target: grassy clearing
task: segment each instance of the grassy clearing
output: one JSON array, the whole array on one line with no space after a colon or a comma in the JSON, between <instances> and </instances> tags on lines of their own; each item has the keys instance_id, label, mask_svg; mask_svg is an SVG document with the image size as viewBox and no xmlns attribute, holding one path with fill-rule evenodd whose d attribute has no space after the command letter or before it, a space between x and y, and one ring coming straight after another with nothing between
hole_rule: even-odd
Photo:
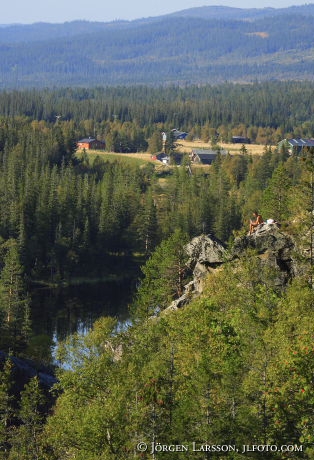
<instances>
[{"instance_id":1,"label":"grassy clearing","mask_svg":"<svg viewBox=\"0 0 314 460\"><path fill-rule=\"evenodd\" d=\"M100 151L96 150L86 150L89 159L93 163L97 156L105 161L111 162L120 161L126 163L133 164L137 164L140 166L145 165L149 162L155 162L151 159L151 155L148 153L136 153L126 154ZM82 154L82 151L78 151L76 154L79 158Z\"/></svg>"},{"instance_id":2,"label":"grassy clearing","mask_svg":"<svg viewBox=\"0 0 314 460\"><path fill-rule=\"evenodd\" d=\"M156 166L161 164L157 161L152 159L151 154L147 152L139 153L124 153L106 152L98 150L87 150L86 152L91 162L93 162L97 156L106 161L112 162L119 161L130 164L142 166L148 163L154 163ZM212 144L200 141L187 141L183 140L179 142L178 148L178 152L189 153L194 149L210 149ZM265 146L256 144L245 144L248 154L255 155L262 155L264 151ZM232 155L239 154L242 144L220 143L221 148L225 149ZM78 151L76 156L80 157L82 155L82 151Z\"/></svg>"},{"instance_id":3,"label":"grassy clearing","mask_svg":"<svg viewBox=\"0 0 314 460\"><path fill-rule=\"evenodd\" d=\"M198 141L184 141L184 140L180 142L179 150L183 152L190 153L194 149L211 149L211 144L206 142ZM249 154L256 155L262 155L264 151L265 146L257 144L246 144L245 146ZM224 143L219 143L220 146L231 154L239 154L242 144Z\"/></svg>"}]
</instances>

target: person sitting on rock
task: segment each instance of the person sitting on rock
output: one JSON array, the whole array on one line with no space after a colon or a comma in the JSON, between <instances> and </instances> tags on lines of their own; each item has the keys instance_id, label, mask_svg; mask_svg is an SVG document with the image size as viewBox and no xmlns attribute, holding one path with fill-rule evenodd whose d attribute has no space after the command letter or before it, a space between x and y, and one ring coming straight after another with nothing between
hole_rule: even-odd
<instances>
[{"instance_id":1,"label":"person sitting on rock","mask_svg":"<svg viewBox=\"0 0 314 460\"><path fill-rule=\"evenodd\" d=\"M255 211L254 210L253 215L255 219L255 220L250 219L250 232L248 233L252 234L260 224L264 223L262 216L257 212L259 211Z\"/></svg>"}]
</instances>

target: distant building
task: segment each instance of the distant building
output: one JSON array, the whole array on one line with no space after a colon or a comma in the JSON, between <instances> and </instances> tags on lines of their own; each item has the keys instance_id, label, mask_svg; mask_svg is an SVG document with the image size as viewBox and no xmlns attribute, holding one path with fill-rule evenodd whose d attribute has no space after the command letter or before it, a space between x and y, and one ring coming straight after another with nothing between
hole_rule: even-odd
<instances>
[{"instance_id":1,"label":"distant building","mask_svg":"<svg viewBox=\"0 0 314 460\"><path fill-rule=\"evenodd\" d=\"M166 165L170 163L170 156L163 152L161 152L157 154L152 156L152 159L159 161L164 164L166 164Z\"/></svg>"},{"instance_id":2,"label":"distant building","mask_svg":"<svg viewBox=\"0 0 314 460\"><path fill-rule=\"evenodd\" d=\"M175 139L177 140L181 139L180 140L184 139L183 140L188 136L188 133L186 132L180 131L176 129L172 129L171 131Z\"/></svg>"},{"instance_id":3,"label":"distant building","mask_svg":"<svg viewBox=\"0 0 314 460\"><path fill-rule=\"evenodd\" d=\"M77 144L77 148L80 149L91 149L104 150L106 146L105 142L97 140L97 139L89 137L90 138L85 138L78 141Z\"/></svg>"},{"instance_id":4,"label":"distant building","mask_svg":"<svg viewBox=\"0 0 314 460\"><path fill-rule=\"evenodd\" d=\"M240 136L233 136L232 139L232 143L249 144L251 143L251 139L246 137Z\"/></svg>"},{"instance_id":5,"label":"distant building","mask_svg":"<svg viewBox=\"0 0 314 460\"><path fill-rule=\"evenodd\" d=\"M314 139L294 138L296 139L285 139L281 141L278 145L279 149L283 147L287 148L288 151L291 155L301 153L304 148L307 148L314 147Z\"/></svg>"},{"instance_id":6,"label":"distant building","mask_svg":"<svg viewBox=\"0 0 314 460\"><path fill-rule=\"evenodd\" d=\"M179 152L172 153L172 155L171 156L163 152L161 152L153 155L152 154L152 159L155 160L159 161L164 164L169 166L171 162L172 165L181 165L184 154Z\"/></svg>"},{"instance_id":7,"label":"distant building","mask_svg":"<svg viewBox=\"0 0 314 460\"><path fill-rule=\"evenodd\" d=\"M219 152L222 155L227 155L228 152L225 150L220 150L220 151L208 149L193 149L190 155L191 162L197 164L210 165L214 162Z\"/></svg>"}]
</instances>

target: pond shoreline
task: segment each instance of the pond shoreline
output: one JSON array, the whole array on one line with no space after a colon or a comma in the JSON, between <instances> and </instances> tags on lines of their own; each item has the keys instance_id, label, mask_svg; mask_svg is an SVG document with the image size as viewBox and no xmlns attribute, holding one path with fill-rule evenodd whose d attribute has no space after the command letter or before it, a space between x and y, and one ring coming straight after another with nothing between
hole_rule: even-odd
<instances>
[{"instance_id":1,"label":"pond shoreline","mask_svg":"<svg viewBox=\"0 0 314 460\"><path fill-rule=\"evenodd\" d=\"M47 288L54 289L72 287L77 286L90 285L94 285L99 283L114 282L118 282L129 281L133 279L137 279L137 274L133 273L125 273L120 275L112 273L104 276L87 278L89 277L75 277L71 279L65 280L56 281L40 280L31 280L29 284L33 289L40 288Z\"/></svg>"}]
</instances>

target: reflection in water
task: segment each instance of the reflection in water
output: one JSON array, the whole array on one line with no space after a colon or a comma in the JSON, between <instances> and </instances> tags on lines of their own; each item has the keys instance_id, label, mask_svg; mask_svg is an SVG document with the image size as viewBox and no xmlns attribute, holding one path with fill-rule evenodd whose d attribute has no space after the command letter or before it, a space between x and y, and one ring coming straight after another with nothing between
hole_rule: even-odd
<instances>
[{"instance_id":1,"label":"reflection in water","mask_svg":"<svg viewBox=\"0 0 314 460\"><path fill-rule=\"evenodd\" d=\"M131 299L133 283L130 281L122 282L105 282L94 284L88 284L71 287L54 289L46 288L36 289L32 294L32 323L33 333L36 335L46 334L56 342L63 340L71 334L78 332L85 335L92 327L95 320L102 316L109 316L116 317L122 325L129 320L128 305Z\"/></svg>"}]
</instances>

